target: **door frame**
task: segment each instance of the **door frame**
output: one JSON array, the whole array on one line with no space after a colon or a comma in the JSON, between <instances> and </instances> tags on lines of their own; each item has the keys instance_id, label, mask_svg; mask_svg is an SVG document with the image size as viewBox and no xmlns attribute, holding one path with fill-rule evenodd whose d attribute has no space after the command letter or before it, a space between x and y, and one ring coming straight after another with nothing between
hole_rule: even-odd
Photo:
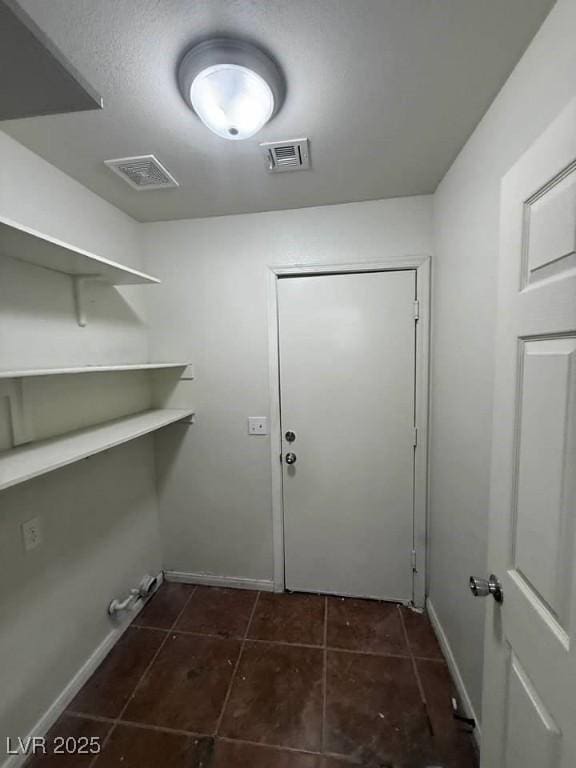
<instances>
[{"instance_id":1,"label":"door frame","mask_svg":"<svg viewBox=\"0 0 576 768\"><path fill-rule=\"evenodd\" d=\"M285 588L285 565L283 487L282 467L280 459L282 451L279 348L278 282L282 277L412 270L416 271L417 299L419 303L418 320L415 325L416 359L415 394L415 426L417 430L417 443L415 449L414 480L414 547L416 566L413 577L413 604L419 608L424 608L426 595L427 553L428 459L429 361L430 319L430 255L416 255L378 261L346 264L312 264L268 267L268 310L270 425L273 537L274 592L282 592Z\"/></svg>"}]
</instances>

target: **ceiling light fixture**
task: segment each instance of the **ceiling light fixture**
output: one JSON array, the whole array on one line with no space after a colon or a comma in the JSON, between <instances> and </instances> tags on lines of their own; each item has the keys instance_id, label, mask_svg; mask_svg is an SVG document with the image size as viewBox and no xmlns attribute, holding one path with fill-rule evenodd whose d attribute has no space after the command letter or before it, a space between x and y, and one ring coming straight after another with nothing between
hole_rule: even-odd
<instances>
[{"instance_id":1,"label":"ceiling light fixture","mask_svg":"<svg viewBox=\"0 0 576 768\"><path fill-rule=\"evenodd\" d=\"M284 96L284 81L278 66L262 51L249 43L228 39L212 39L196 45L185 54L178 68L178 82L183 98L200 119L213 132L224 139L237 140L246 139L256 134L279 110Z\"/></svg>"}]
</instances>

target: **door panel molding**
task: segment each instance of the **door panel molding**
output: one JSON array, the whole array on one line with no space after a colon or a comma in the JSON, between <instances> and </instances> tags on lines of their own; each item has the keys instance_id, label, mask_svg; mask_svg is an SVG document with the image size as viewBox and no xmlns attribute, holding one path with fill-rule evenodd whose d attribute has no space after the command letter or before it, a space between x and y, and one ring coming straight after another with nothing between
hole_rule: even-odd
<instances>
[{"instance_id":1,"label":"door panel molding","mask_svg":"<svg viewBox=\"0 0 576 768\"><path fill-rule=\"evenodd\" d=\"M557 768L559 753L560 731L518 658L515 654L511 651L508 666L507 695L507 723L505 753L505 764L507 768Z\"/></svg>"},{"instance_id":2,"label":"door panel molding","mask_svg":"<svg viewBox=\"0 0 576 768\"><path fill-rule=\"evenodd\" d=\"M413 602L418 607L424 608L426 595L428 478L429 345L430 327L429 318L430 296L430 255L414 255L369 262L345 264L313 264L278 266L270 266L268 274L268 311L270 418L274 571L274 590L281 593L285 587L284 548L284 524L282 470L280 459L282 446L281 423L278 318L278 281L281 277L411 270L415 270L418 307L418 319L415 323L416 348L415 405L415 424L417 437L415 449L414 478L414 546L416 566L413 576Z\"/></svg>"}]
</instances>

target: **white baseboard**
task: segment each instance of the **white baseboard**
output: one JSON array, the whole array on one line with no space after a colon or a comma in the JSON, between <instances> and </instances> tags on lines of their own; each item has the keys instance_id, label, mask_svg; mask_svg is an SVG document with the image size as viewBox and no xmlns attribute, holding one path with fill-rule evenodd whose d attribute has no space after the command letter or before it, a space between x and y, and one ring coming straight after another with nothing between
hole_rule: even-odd
<instances>
[{"instance_id":1,"label":"white baseboard","mask_svg":"<svg viewBox=\"0 0 576 768\"><path fill-rule=\"evenodd\" d=\"M193 573L168 570L163 572L166 581L218 587L225 587L256 590L263 591L274 591L274 583L271 579L267 580L250 579L237 577L224 576L202 573Z\"/></svg>"},{"instance_id":2,"label":"white baseboard","mask_svg":"<svg viewBox=\"0 0 576 768\"><path fill-rule=\"evenodd\" d=\"M476 724L474 731L474 735L479 751L481 743L481 730L478 718L460 672L455 657L444 630L440 622L437 614L431 601L427 597L426 604L427 612L436 635L447 662L452 677L465 711L466 716L474 719Z\"/></svg>"},{"instance_id":3,"label":"white baseboard","mask_svg":"<svg viewBox=\"0 0 576 768\"><path fill-rule=\"evenodd\" d=\"M137 606L119 626L112 629L58 696L29 732L28 737L45 736L50 729L64 712L73 699L128 628L132 620L143 607L144 603L140 602ZM8 756L6 760L2 763L1 768L21 768L30 756L22 754Z\"/></svg>"}]
</instances>

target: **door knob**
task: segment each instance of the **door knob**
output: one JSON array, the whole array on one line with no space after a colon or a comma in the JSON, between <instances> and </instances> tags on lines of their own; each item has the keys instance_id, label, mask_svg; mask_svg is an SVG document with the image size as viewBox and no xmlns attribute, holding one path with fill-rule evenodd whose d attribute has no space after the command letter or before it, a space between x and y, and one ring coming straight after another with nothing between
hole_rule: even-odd
<instances>
[{"instance_id":1,"label":"door knob","mask_svg":"<svg viewBox=\"0 0 576 768\"><path fill-rule=\"evenodd\" d=\"M501 583L493 573L488 579L480 578L472 576L469 580L469 586L472 593L475 597L485 597L489 595L493 596L497 603L503 603L503 592Z\"/></svg>"},{"instance_id":2,"label":"door knob","mask_svg":"<svg viewBox=\"0 0 576 768\"><path fill-rule=\"evenodd\" d=\"M296 454L292 452L288 452L285 457L286 464L287 464L291 465L295 463L297 459Z\"/></svg>"}]
</instances>

